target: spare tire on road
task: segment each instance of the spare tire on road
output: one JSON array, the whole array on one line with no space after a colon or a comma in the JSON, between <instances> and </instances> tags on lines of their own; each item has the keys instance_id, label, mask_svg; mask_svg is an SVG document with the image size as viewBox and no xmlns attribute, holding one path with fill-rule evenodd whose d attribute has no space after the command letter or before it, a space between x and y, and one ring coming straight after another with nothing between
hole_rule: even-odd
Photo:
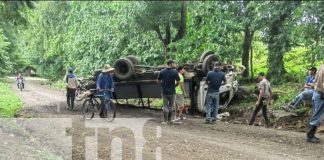
<instances>
[{"instance_id":1,"label":"spare tire on road","mask_svg":"<svg viewBox=\"0 0 324 160\"><path fill-rule=\"evenodd\" d=\"M118 79L122 80L126 80L130 78L134 75L134 63L128 58L121 58L117 60L114 64L115 71L115 75Z\"/></svg>"}]
</instances>

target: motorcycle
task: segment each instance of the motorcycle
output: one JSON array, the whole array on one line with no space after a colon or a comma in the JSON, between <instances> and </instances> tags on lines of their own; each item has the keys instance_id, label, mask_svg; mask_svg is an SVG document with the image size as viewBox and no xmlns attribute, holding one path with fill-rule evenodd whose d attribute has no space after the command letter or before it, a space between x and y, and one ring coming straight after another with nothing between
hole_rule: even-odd
<instances>
[{"instance_id":1,"label":"motorcycle","mask_svg":"<svg viewBox=\"0 0 324 160\"><path fill-rule=\"evenodd\" d=\"M19 88L21 92L23 89L23 80L22 79L18 79L18 85L17 83L18 86L18 90Z\"/></svg>"}]
</instances>

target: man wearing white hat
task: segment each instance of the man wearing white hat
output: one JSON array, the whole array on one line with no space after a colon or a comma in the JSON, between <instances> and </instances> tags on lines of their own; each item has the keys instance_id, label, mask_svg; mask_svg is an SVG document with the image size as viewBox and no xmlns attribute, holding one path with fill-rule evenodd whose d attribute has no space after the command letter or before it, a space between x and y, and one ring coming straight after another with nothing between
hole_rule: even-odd
<instances>
[{"instance_id":1,"label":"man wearing white hat","mask_svg":"<svg viewBox=\"0 0 324 160\"><path fill-rule=\"evenodd\" d=\"M96 83L96 89L103 95L101 100L104 105L104 108L107 112L108 108L108 105L110 105L106 102L112 98L112 93L114 90L114 83L113 79L112 74L114 70L109 64L105 64L103 70L102 68L102 72L98 77L98 79ZM100 111L101 114L104 112Z\"/></svg>"}]
</instances>

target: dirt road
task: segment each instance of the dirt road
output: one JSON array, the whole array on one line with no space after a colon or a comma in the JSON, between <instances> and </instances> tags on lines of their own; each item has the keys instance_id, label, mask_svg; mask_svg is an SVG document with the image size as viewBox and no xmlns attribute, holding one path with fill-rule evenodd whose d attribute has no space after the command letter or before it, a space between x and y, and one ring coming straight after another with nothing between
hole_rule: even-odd
<instances>
[{"instance_id":1,"label":"dirt road","mask_svg":"<svg viewBox=\"0 0 324 160\"><path fill-rule=\"evenodd\" d=\"M26 89L22 92L18 91L13 83L12 89L15 90L23 102L24 106L20 114L20 119L1 120L0 127L1 144L0 159L122 159L165 159L169 160L180 159L213 159L217 160L226 159L272 159L276 160L283 159L307 159L311 160L324 159L324 142L320 144L311 144L304 142L305 134L300 132L284 131L271 128L255 127L245 125L220 122L211 125L202 123L202 117L187 115L187 119L181 124L177 125L161 125L161 111L131 107L123 105L118 106L117 115L118 118L112 123L105 122L99 119L95 119L88 121L84 121L81 112L81 103L77 103L74 111L67 110L65 103L65 96L63 92L50 89L44 86L40 85L40 81L34 80L26 81ZM324 139L324 135L319 135L319 138Z\"/></svg>"}]
</instances>

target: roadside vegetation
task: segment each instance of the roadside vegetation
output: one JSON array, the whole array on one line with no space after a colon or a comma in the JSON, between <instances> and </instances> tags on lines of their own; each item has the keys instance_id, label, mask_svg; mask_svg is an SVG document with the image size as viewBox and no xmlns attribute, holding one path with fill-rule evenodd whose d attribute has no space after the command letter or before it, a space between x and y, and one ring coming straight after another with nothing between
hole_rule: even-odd
<instances>
[{"instance_id":1,"label":"roadside vegetation","mask_svg":"<svg viewBox=\"0 0 324 160\"><path fill-rule=\"evenodd\" d=\"M240 85L253 88L255 84L255 79L258 72L265 72L277 94L277 98L271 108L277 110L290 101L301 89L307 74L307 69L311 66L318 66L324 63L323 42L324 2L316 1L222 1L129 1L125 2L121 1L106 2L102 1L89 1L83 2L67 1L0 1L0 68L0 75L10 74L24 71L28 68L34 68L39 76L51 79L46 84L61 90L65 90L65 85L61 80L65 73L68 66L74 66L76 75L86 77L92 74L95 69L99 69L105 64L113 65L118 58L129 55L136 55L141 61L141 65L155 66L163 64L169 58L175 59L178 64L190 62L197 62L201 54L207 50L211 50L220 55L222 62L247 66L240 80ZM240 106L254 107L255 99L251 97L246 99L240 99ZM160 108L161 101L154 102L152 103Z\"/></svg>"},{"instance_id":2,"label":"roadside vegetation","mask_svg":"<svg viewBox=\"0 0 324 160\"><path fill-rule=\"evenodd\" d=\"M19 111L22 106L22 103L19 98L11 89L9 81L6 79L0 79L0 117L5 117L7 118L14 117L15 113Z\"/></svg>"}]
</instances>

